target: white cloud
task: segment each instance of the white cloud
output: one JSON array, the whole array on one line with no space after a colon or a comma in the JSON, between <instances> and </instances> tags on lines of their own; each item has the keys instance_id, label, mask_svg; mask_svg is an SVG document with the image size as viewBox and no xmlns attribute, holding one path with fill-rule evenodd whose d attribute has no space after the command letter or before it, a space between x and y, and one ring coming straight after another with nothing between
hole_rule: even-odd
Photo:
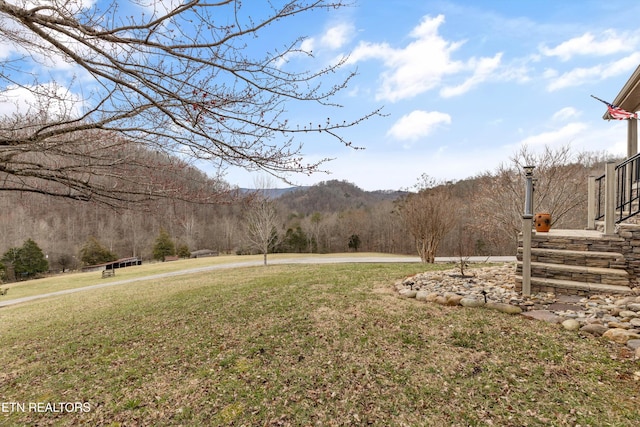
<instances>
[{"instance_id":1,"label":"white cloud","mask_svg":"<svg viewBox=\"0 0 640 427\"><path fill-rule=\"evenodd\" d=\"M621 52L630 52L634 50L638 40L636 36L631 36L627 34L619 35L613 30L607 30L600 35L599 40L590 32L566 41L552 48L542 45L539 49L541 53L547 56L553 56L557 57L562 61L567 61L573 57L581 55L598 56L603 56Z\"/></svg>"},{"instance_id":2,"label":"white cloud","mask_svg":"<svg viewBox=\"0 0 640 427\"><path fill-rule=\"evenodd\" d=\"M315 49L316 42L315 38L310 37L302 41L301 46L300 44L300 49L305 52L311 52Z\"/></svg>"},{"instance_id":3,"label":"white cloud","mask_svg":"<svg viewBox=\"0 0 640 427\"><path fill-rule=\"evenodd\" d=\"M353 32L353 28L350 24L343 23L331 27L327 29L320 39L321 44L326 47L332 50L340 49L351 39Z\"/></svg>"},{"instance_id":4,"label":"white cloud","mask_svg":"<svg viewBox=\"0 0 640 427\"><path fill-rule=\"evenodd\" d=\"M139 0L136 2L132 2L139 7L152 14L152 16L158 16L165 15L180 6L184 4L184 0Z\"/></svg>"},{"instance_id":5,"label":"white cloud","mask_svg":"<svg viewBox=\"0 0 640 427\"><path fill-rule=\"evenodd\" d=\"M44 112L50 118L56 119L74 117L79 117L83 106L82 98L78 95L71 92L67 89L54 83L48 83L43 85L33 86L11 86L0 92L0 116L9 116L13 114L35 114L42 115Z\"/></svg>"},{"instance_id":6,"label":"white cloud","mask_svg":"<svg viewBox=\"0 0 640 427\"><path fill-rule=\"evenodd\" d=\"M463 63L451 60L451 54L460 47L463 43L450 43L438 35L438 28L444 21L444 16L440 15L434 18L428 16L424 17L422 21L410 34L415 40L401 49L394 49L387 45L363 44L354 51L353 59L372 57L382 60L387 69L381 76L383 85L378 89L377 99L384 99L392 101L413 97L437 86L441 81L444 75L457 72L463 68Z\"/></svg>"},{"instance_id":7,"label":"white cloud","mask_svg":"<svg viewBox=\"0 0 640 427\"><path fill-rule=\"evenodd\" d=\"M584 123L578 122L572 122L558 129L530 136L517 143L516 146L520 146L525 145L530 147L541 146L560 146L569 144L576 140L577 137L586 130L588 126Z\"/></svg>"},{"instance_id":8,"label":"white cloud","mask_svg":"<svg viewBox=\"0 0 640 427\"><path fill-rule=\"evenodd\" d=\"M565 121L569 119L576 118L578 118L581 114L581 112L576 109L572 107L565 107L556 112L551 118L555 121Z\"/></svg>"},{"instance_id":9,"label":"white cloud","mask_svg":"<svg viewBox=\"0 0 640 427\"><path fill-rule=\"evenodd\" d=\"M445 98L461 95L467 92L474 87L487 80L493 75L500 65L501 61L502 53L498 53L493 58L481 58L477 60L474 58L470 59L467 67L473 70L473 75L466 80L462 84L455 86L448 86L443 88L440 93Z\"/></svg>"},{"instance_id":10,"label":"white cloud","mask_svg":"<svg viewBox=\"0 0 640 427\"><path fill-rule=\"evenodd\" d=\"M619 60L604 64L599 64L589 68L575 68L562 74L558 74L551 70L545 71L545 77L551 77L553 80L546 86L549 92L569 87L573 87L592 82L596 82L617 76L629 74L637 67L640 62L640 52L635 52L632 54Z\"/></svg>"},{"instance_id":11,"label":"white cloud","mask_svg":"<svg viewBox=\"0 0 640 427\"><path fill-rule=\"evenodd\" d=\"M427 136L433 132L435 128L443 124L451 124L451 117L447 114L439 112L430 112L419 110L415 110L399 119L390 129L386 134L400 141L414 141L420 138Z\"/></svg>"},{"instance_id":12,"label":"white cloud","mask_svg":"<svg viewBox=\"0 0 640 427\"><path fill-rule=\"evenodd\" d=\"M317 55L319 50L326 50L333 51L341 48L351 39L353 32L353 27L347 23L335 25L330 27L322 34L316 37L308 37L303 40L300 45L299 51L295 51L278 58L275 66L281 67L288 62L296 58L302 58L311 53ZM332 63L338 63L343 59L343 55L339 55L337 58L333 58Z\"/></svg>"},{"instance_id":13,"label":"white cloud","mask_svg":"<svg viewBox=\"0 0 640 427\"><path fill-rule=\"evenodd\" d=\"M378 89L376 99L394 102L404 99L411 98L441 85L444 77L460 73L471 73L470 77L460 84L448 86L442 90L442 95L448 97L462 94L491 77L500 64L502 54L497 54L492 57L471 58L466 62L455 60L451 57L464 43L464 41L453 42L445 39L439 35L438 30L445 20L443 14L436 17L426 16L408 35L414 40L402 48L395 48L386 43L375 43L361 42L352 53L349 59L351 63L372 59L377 59L383 62L385 69L380 75L381 85Z\"/></svg>"}]
</instances>

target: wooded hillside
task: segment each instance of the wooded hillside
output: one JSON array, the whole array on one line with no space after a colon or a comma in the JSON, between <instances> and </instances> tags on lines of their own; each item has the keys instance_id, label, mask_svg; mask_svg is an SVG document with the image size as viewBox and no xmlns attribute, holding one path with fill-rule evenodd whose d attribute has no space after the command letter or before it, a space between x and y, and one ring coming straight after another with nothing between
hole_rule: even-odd
<instances>
[{"instance_id":1,"label":"wooded hillside","mask_svg":"<svg viewBox=\"0 0 640 427\"><path fill-rule=\"evenodd\" d=\"M313 186L287 191L273 200L278 220L272 231L273 241L269 250L279 252L320 252L368 251L416 255L418 238L401 214L409 198L430 197L438 213L419 221L430 222L436 215L449 217L453 222L438 245L436 256L499 255L514 254L522 215L524 178L520 165L527 161L536 163L536 209L550 211L554 217L554 227L583 228L586 222L587 175L601 171L603 165L592 157L579 157L573 162L568 149L562 152L548 151L545 156L526 158L526 153L493 172L457 182L441 183L426 178L413 192L367 192L350 183L342 181L326 181ZM237 196L217 204L198 204L174 200L155 200L134 209L115 210L98 203L76 201L29 193L0 191L0 253L21 245L30 238L41 247L54 271L62 270L64 266L59 260L72 259L71 269L80 266L79 254L84 245L93 238L118 257L137 256L152 259L154 242L164 229L176 246L186 247L191 251L207 249L221 253L257 253L247 240L247 213L251 208L251 192L227 192ZM211 180L211 185L217 193L225 183ZM189 176L200 172L185 167L185 183ZM433 198L434 193L446 194L446 198Z\"/></svg>"}]
</instances>

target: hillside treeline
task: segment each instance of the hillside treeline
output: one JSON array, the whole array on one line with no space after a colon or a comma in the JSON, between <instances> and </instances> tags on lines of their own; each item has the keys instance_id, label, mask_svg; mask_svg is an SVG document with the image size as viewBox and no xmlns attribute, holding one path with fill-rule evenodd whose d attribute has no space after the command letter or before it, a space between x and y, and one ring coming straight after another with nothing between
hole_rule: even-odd
<instances>
[{"instance_id":1,"label":"hillside treeline","mask_svg":"<svg viewBox=\"0 0 640 427\"><path fill-rule=\"evenodd\" d=\"M357 250L401 254L416 254L419 237L411 227L407 212L411 201L423 199L414 214L431 213L416 221L418 225L428 224L433 227L446 227L437 246L436 256L515 255L517 234L520 230L524 193L524 176L521 168L526 164L536 165L536 210L549 210L554 218L554 228L585 228L586 222L587 176L603 171L603 156L574 154L566 147L558 150L547 149L543 154L533 154L525 148L496 170L465 180L445 183L433 181L426 173L410 192L365 192L349 182L329 181L310 187L290 191L272 201L278 214L278 225L274 227L272 252L303 252L326 253ZM79 252L92 237L119 257L136 256L151 260L154 243L161 232L166 231L176 245L186 246L192 251L204 249L233 254L257 253L247 240L246 214L251 208L251 192L216 204L196 204L174 200L156 200L142 207L124 210L115 210L96 203L67 200L43 195L0 191L0 253L22 245L27 238L35 241L46 255L52 270L62 270L57 260L75 260L71 267L79 267ZM449 219L446 225L430 224L437 217Z\"/></svg>"}]
</instances>

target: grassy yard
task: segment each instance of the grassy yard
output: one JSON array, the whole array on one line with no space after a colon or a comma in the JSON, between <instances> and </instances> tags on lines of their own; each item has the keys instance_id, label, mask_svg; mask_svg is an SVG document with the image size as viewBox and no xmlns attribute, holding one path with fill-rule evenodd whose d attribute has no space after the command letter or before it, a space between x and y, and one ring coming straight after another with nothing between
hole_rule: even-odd
<instances>
[{"instance_id":1,"label":"grassy yard","mask_svg":"<svg viewBox=\"0 0 640 427\"><path fill-rule=\"evenodd\" d=\"M245 256L225 255L214 257L208 257L196 259L183 259L166 263L154 262L115 270L117 275L101 280L101 272L97 271L80 273L76 272L54 275L44 278L6 284L0 284L0 288L9 291L0 300L14 299L89 286L127 280L133 280L159 274L180 272L186 270L204 269L215 266L221 266L225 264L262 263L263 255L251 255ZM379 257L384 256L391 257L395 255L375 253L349 253L339 254L313 254L312 256L319 259L341 257L359 258L373 256ZM276 262L283 259L295 260L297 258L306 258L311 254L270 254L268 258L269 262Z\"/></svg>"},{"instance_id":2,"label":"grassy yard","mask_svg":"<svg viewBox=\"0 0 640 427\"><path fill-rule=\"evenodd\" d=\"M375 425L464 426L473 425L520 426L640 426L639 382L633 380L639 364L626 358L622 347L591 337L583 337L555 326L486 310L436 306L398 298L390 288L395 279L426 270L423 264L339 264L335 265L297 265L239 268L145 281L56 297L0 309L1 334L0 339L0 425L181 425L190 426L213 425ZM59 404L51 410L66 408L67 412L38 412L27 405L40 402L44 411L46 403L79 402L81 410Z\"/></svg>"}]
</instances>

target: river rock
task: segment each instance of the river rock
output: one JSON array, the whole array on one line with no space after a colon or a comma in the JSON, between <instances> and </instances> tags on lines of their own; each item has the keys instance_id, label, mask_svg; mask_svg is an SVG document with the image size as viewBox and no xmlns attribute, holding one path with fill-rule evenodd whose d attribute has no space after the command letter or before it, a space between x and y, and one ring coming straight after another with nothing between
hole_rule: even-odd
<instances>
[{"instance_id":1,"label":"river rock","mask_svg":"<svg viewBox=\"0 0 640 427\"><path fill-rule=\"evenodd\" d=\"M485 304L483 300L467 297L463 297L460 301L460 305L464 306L465 307L479 307Z\"/></svg>"},{"instance_id":2,"label":"river rock","mask_svg":"<svg viewBox=\"0 0 640 427\"><path fill-rule=\"evenodd\" d=\"M437 296L434 302L441 305L447 305L447 301L446 297L442 296Z\"/></svg>"},{"instance_id":3,"label":"river rock","mask_svg":"<svg viewBox=\"0 0 640 427\"><path fill-rule=\"evenodd\" d=\"M548 310L533 310L531 311L527 311L522 313L522 317L523 316L530 319L539 320L545 321L551 323L561 323L564 319L560 316Z\"/></svg>"},{"instance_id":4,"label":"river rock","mask_svg":"<svg viewBox=\"0 0 640 427\"><path fill-rule=\"evenodd\" d=\"M629 310L622 310L618 315L619 317L626 318L636 318L640 316L639 314L633 311Z\"/></svg>"},{"instance_id":5,"label":"river rock","mask_svg":"<svg viewBox=\"0 0 640 427\"><path fill-rule=\"evenodd\" d=\"M625 344L631 339L640 339L640 335L632 333L624 329L617 328L613 328L605 332L602 336L610 340L611 341L616 342L621 344Z\"/></svg>"},{"instance_id":6,"label":"river rock","mask_svg":"<svg viewBox=\"0 0 640 427\"><path fill-rule=\"evenodd\" d=\"M425 291L418 291L416 294L416 300L421 301L427 301L427 298L429 294L429 292Z\"/></svg>"},{"instance_id":7,"label":"river rock","mask_svg":"<svg viewBox=\"0 0 640 427\"><path fill-rule=\"evenodd\" d=\"M580 328L580 331L588 333L597 336L602 336L605 332L609 330L609 328L603 325L595 323L591 323L584 326Z\"/></svg>"},{"instance_id":8,"label":"river rock","mask_svg":"<svg viewBox=\"0 0 640 427\"><path fill-rule=\"evenodd\" d=\"M439 296L439 294L435 292L432 292L427 295L426 300L428 302L435 302L435 301Z\"/></svg>"},{"instance_id":9,"label":"river rock","mask_svg":"<svg viewBox=\"0 0 640 427\"><path fill-rule=\"evenodd\" d=\"M462 295L452 294L454 295L447 295L446 297L447 301L447 305L451 306L455 306L459 305L463 297Z\"/></svg>"},{"instance_id":10,"label":"river rock","mask_svg":"<svg viewBox=\"0 0 640 427\"><path fill-rule=\"evenodd\" d=\"M627 323L615 322L608 322L607 326L610 328L623 329L625 329L626 330L631 328L631 325Z\"/></svg>"},{"instance_id":11,"label":"river rock","mask_svg":"<svg viewBox=\"0 0 640 427\"><path fill-rule=\"evenodd\" d=\"M519 307L504 303L494 302L488 302L485 307L499 311L504 313L513 315L522 313L522 309Z\"/></svg>"},{"instance_id":12,"label":"river rock","mask_svg":"<svg viewBox=\"0 0 640 427\"><path fill-rule=\"evenodd\" d=\"M633 350L636 350L640 348L640 339L631 339L626 343L627 347L628 347Z\"/></svg>"},{"instance_id":13,"label":"river rock","mask_svg":"<svg viewBox=\"0 0 640 427\"><path fill-rule=\"evenodd\" d=\"M572 331L576 331L580 329L580 324L577 320L573 319L568 319L564 321L563 320L562 325L565 330Z\"/></svg>"},{"instance_id":14,"label":"river rock","mask_svg":"<svg viewBox=\"0 0 640 427\"><path fill-rule=\"evenodd\" d=\"M409 289L404 289L399 292L399 294L400 296L406 298L415 298L417 294L417 291Z\"/></svg>"}]
</instances>

